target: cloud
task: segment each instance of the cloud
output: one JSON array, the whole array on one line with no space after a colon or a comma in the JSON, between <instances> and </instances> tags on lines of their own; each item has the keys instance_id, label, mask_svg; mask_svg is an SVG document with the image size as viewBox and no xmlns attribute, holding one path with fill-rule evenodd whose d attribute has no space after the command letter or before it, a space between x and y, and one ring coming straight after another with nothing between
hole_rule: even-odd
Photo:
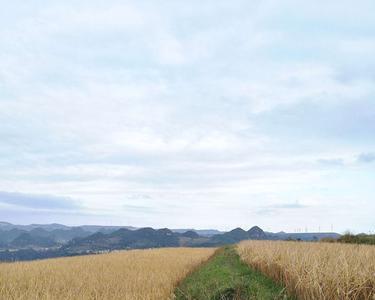
<instances>
[{"instance_id":1,"label":"cloud","mask_svg":"<svg viewBox=\"0 0 375 300\"><path fill-rule=\"evenodd\" d=\"M301 204L298 202L294 202L296 203L289 203L273 204L269 204L271 205L264 206L256 210L256 213L261 215L274 214L281 214L283 210L296 210L308 208L308 205Z\"/></svg>"},{"instance_id":2,"label":"cloud","mask_svg":"<svg viewBox=\"0 0 375 300\"><path fill-rule=\"evenodd\" d=\"M297 202L293 203L289 203L273 205L272 207L275 208L283 209L287 209L291 208L293 209L304 208L308 206L306 205L304 205Z\"/></svg>"},{"instance_id":3,"label":"cloud","mask_svg":"<svg viewBox=\"0 0 375 300\"><path fill-rule=\"evenodd\" d=\"M80 206L75 202L68 198L54 196L48 195L41 195L20 193L8 192L0 191L0 203L9 205L17 207L34 209L39 210L50 210L54 211L65 210L75 210L80 209Z\"/></svg>"},{"instance_id":4,"label":"cloud","mask_svg":"<svg viewBox=\"0 0 375 300\"><path fill-rule=\"evenodd\" d=\"M128 212L146 213L155 213L158 211L155 208L147 206L133 205L131 205L127 204L123 206L124 210Z\"/></svg>"},{"instance_id":5,"label":"cloud","mask_svg":"<svg viewBox=\"0 0 375 300\"><path fill-rule=\"evenodd\" d=\"M375 153L371 152L369 153L362 153L358 156L357 161L358 159L358 162L366 163L370 163L374 161L375 161Z\"/></svg>"},{"instance_id":6,"label":"cloud","mask_svg":"<svg viewBox=\"0 0 375 300\"><path fill-rule=\"evenodd\" d=\"M163 2L98 1L40 2L32 0L26 4L9 0L0 13L0 190L25 193L6 197L7 205L27 209L71 209L80 200L83 209L91 217L77 216L76 223L103 221L102 212L110 219L134 223L124 225L182 227L203 226L218 227L225 218L227 226L237 227L241 223L269 223L279 231L278 224L288 224L296 211L302 213L301 222L313 222L309 216L325 213L320 204L326 201L343 211L336 227L353 223L367 230L373 218L354 218L349 202L341 203L347 192L354 200L360 194L367 207L374 208L371 181L372 164L355 164L351 161L368 162L374 160L371 152L356 156L360 149L373 149L375 80L374 35L373 1L364 1L358 6L352 1L308 4L295 1L215 1ZM311 195L313 205L299 209L286 199L303 199ZM251 220L243 212L258 210L278 212L279 220L258 213ZM38 196L41 192L62 197ZM321 200L319 195L327 193L327 200ZM13 212L14 219L25 217ZM191 214L201 216L192 220Z\"/></svg>"},{"instance_id":7,"label":"cloud","mask_svg":"<svg viewBox=\"0 0 375 300\"><path fill-rule=\"evenodd\" d=\"M344 164L344 160L341 158L331 158L327 159L318 159L317 163L318 162L320 164L330 166L342 166Z\"/></svg>"}]
</instances>

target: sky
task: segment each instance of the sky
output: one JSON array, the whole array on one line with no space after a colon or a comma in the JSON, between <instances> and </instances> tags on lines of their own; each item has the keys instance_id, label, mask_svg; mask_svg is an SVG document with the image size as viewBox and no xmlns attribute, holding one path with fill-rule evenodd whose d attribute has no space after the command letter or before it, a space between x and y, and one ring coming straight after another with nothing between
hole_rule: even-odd
<instances>
[{"instance_id":1,"label":"sky","mask_svg":"<svg viewBox=\"0 0 375 300\"><path fill-rule=\"evenodd\" d=\"M119 1L73 0L61 1L2 1L0 15L0 220L19 224L56 222L71 225L88 224L145 226L177 228L213 228L228 230L239 226L248 229L255 224L269 231L339 231L367 232L375 230L375 1L322 1L217 0L197 1Z\"/></svg>"}]
</instances>

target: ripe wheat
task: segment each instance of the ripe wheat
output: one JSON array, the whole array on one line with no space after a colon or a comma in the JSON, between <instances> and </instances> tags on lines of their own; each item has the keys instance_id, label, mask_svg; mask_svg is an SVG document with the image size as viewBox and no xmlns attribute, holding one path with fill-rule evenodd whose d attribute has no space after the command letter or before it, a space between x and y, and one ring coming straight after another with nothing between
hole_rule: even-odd
<instances>
[{"instance_id":1,"label":"ripe wheat","mask_svg":"<svg viewBox=\"0 0 375 300\"><path fill-rule=\"evenodd\" d=\"M283 282L289 292L295 295L300 299L325 299L329 300L360 299L368 299L375 300L375 246L319 243L269 241L244 241L239 244L237 249L242 259L250 265L277 281Z\"/></svg>"},{"instance_id":2,"label":"ripe wheat","mask_svg":"<svg viewBox=\"0 0 375 300\"><path fill-rule=\"evenodd\" d=\"M127 300L150 299L168 299L172 298L173 291L177 283L196 267L213 255L215 249L209 248L166 248L162 249L122 251L105 254L66 258L50 259L38 261L7 263L0 264L0 299L49 299L53 300L68 299L123 299Z\"/></svg>"}]
</instances>

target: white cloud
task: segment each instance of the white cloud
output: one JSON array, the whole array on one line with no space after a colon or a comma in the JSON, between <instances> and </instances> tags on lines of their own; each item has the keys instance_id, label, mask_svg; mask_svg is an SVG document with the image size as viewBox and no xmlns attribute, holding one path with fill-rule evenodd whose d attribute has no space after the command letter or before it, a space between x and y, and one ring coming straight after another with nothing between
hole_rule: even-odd
<instances>
[{"instance_id":1,"label":"white cloud","mask_svg":"<svg viewBox=\"0 0 375 300\"><path fill-rule=\"evenodd\" d=\"M374 42L372 21L369 13L372 3L364 2L363 7L347 0L337 11L337 5L320 2L308 5L293 1L279 2L220 2L158 3L109 1L106 5L92 0L78 3L24 4L8 4L7 16L0 12L0 190L33 194L45 193L74 199L84 205L87 216L77 215L78 221L59 215L59 220L77 223L105 221L106 216L136 226L146 225L176 227L249 227L257 223L277 230L294 228L296 222L315 223L320 214L331 217L335 208L341 212L336 227L345 230L351 220L353 227L366 229L372 225L369 216L361 219L352 216L352 203L360 193L365 204L372 207L368 176L374 164L358 164L358 153L371 153L375 145L369 137L373 131L374 61L370 53ZM255 212L265 207L277 207L280 214L272 220ZM306 206L297 214L292 210L279 207L297 201ZM354 186L347 200L341 201L349 181ZM291 218L296 218L289 227L279 228L281 223L289 222ZM12 212L11 219L23 221ZM363 23L354 22L360 15ZM357 171L367 175L357 176Z\"/></svg>"}]
</instances>

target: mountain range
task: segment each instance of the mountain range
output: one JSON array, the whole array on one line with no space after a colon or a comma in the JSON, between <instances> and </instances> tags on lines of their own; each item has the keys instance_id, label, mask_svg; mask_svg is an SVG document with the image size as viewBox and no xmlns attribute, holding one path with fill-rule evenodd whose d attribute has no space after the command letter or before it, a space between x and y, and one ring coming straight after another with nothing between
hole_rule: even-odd
<instances>
[{"instance_id":1,"label":"mountain range","mask_svg":"<svg viewBox=\"0 0 375 300\"><path fill-rule=\"evenodd\" d=\"M0 222L0 260L23 260L62 256L66 256L104 252L123 249L139 249L165 247L177 247L181 246L192 247L214 247L250 239L257 240L286 240L291 239L295 240L316 241L322 238L337 238L341 235L335 233L278 233L264 232L260 227L255 226L246 231L241 228L237 228L227 232L221 232L216 230L172 229L165 228L161 229L128 227L87 225L75 227L71 227L59 224L49 224L15 225L8 223Z\"/></svg>"}]
</instances>

